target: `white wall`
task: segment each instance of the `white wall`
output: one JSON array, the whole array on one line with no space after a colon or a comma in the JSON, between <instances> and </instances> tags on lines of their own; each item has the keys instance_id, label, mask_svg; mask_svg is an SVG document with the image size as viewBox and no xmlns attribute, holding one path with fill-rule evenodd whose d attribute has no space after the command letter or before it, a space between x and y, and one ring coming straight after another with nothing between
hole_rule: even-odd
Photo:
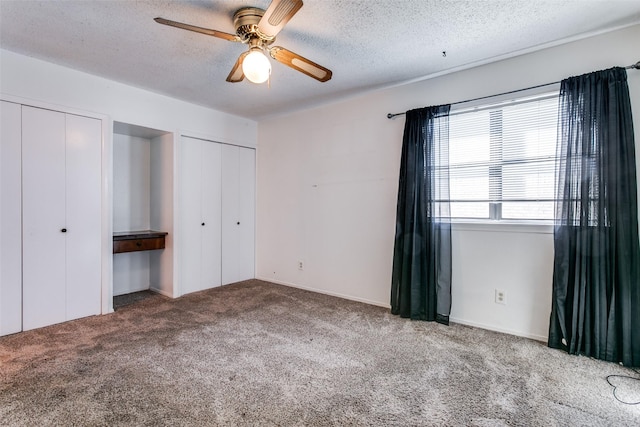
<instances>
[{"instance_id":1,"label":"white wall","mask_svg":"<svg viewBox=\"0 0 640 427\"><path fill-rule=\"evenodd\" d=\"M150 165L150 146L151 142L149 139L113 133L113 232L139 230L146 230L150 228L150 197L151 185L150 180L151 176Z\"/></svg>"},{"instance_id":2,"label":"white wall","mask_svg":"<svg viewBox=\"0 0 640 427\"><path fill-rule=\"evenodd\" d=\"M571 76L619 65L625 66L640 60L637 42L640 38L640 25L440 77L379 91L333 104L261 121L258 130L257 276L264 279L385 306L389 305L396 203L401 144L404 119L387 120L386 114L425 106L456 102L552 82ZM546 228L459 225L453 231L453 302L451 321L546 340L550 310L553 245L551 230ZM640 142L640 70L628 72L635 117L636 141ZM494 304L495 288L507 291L507 305ZM299 270L297 261L303 261L303 270Z\"/></svg>"},{"instance_id":3,"label":"white wall","mask_svg":"<svg viewBox=\"0 0 640 427\"><path fill-rule=\"evenodd\" d=\"M0 93L82 110L108 115L112 120L150 128L164 130L177 133L181 131L203 134L216 141L251 147L255 147L257 136L257 125L254 121L185 102L85 73L14 53L6 50L0 50Z\"/></svg>"},{"instance_id":4,"label":"white wall","mask_svg":"<svg viewBox=\"0 0 640 427\"><path fill-rule=\"evenodd\" d=\"M151 171L150 155L151 151L151 139L113 133L113 232L144 230L150 229ZM113 296L149 289L150 285L150 255L147 251L115 254L113 260Z\"/></svg>"}]
</instances>

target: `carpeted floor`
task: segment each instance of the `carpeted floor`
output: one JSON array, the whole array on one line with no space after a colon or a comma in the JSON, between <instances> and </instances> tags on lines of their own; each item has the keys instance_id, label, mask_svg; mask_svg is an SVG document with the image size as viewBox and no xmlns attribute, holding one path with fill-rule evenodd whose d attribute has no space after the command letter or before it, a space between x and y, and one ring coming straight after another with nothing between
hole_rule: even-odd
<instances>
[{"instance_id":1,"label":"carpeted floor","mask_svg":"<svg viewBox=\"0 0 640 427\"><path fill-rule=\"evenodd\" d=\"M410 321L390 315L386 309L253 280L169 300L159 295L122 307L111 315L99 316L0 338L0 424L11 426L119 426L295 425L464 426L640 426L640 405L632 406L616 402L604 377L608 374L639 375L618 365L569 355L531 340L463 326ZM640 400L636 384L619 379L618 397Z\"/></svg>"},{"instance_id":2,"label":"carpeted floor","mask_svg":"<svg viewBox=\"0 0 640 427\"><path fill-rule=\"evenodd\" d=\"M125 306L142 301L143 300L152 297L157 294L149 290L142 291L126 294L113 297L113 305L115 311Z\"/></svg>"}]
</instances>

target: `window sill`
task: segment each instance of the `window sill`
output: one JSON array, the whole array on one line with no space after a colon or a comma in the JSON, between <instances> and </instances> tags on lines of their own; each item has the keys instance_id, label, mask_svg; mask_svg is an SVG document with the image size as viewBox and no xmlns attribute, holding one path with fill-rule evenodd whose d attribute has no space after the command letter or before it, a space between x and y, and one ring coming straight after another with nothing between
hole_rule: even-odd
<instances>
[{"instance_id":1,"label":"window sill","mask_svg":"<svg viewBox=\"0 0 640 427\"><path fill-rule=\"evenodd\" d=\"M554 225L550 222L536 222L530 221L526 222L512 221L469 220L456 219L451 221L452 231L468 231L491 232L525 233L548 234L553 234L554 230Z\"/></svg>"}]
</instances>

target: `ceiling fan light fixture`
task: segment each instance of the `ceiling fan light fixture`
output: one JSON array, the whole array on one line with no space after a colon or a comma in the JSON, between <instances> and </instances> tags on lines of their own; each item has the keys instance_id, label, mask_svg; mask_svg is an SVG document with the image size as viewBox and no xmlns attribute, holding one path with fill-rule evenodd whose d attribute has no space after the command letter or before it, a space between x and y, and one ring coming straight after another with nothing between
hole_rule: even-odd
<instances>
[{"instance_id":1,"label":"ceiling fan light fixture","mask_svg":"<svg viewBox=\"0 0 640 427\"><path fill-rule=\"evenodd\" d=\"M244 58L242 65L242 69L245 76L248 80L254 83L259 84L263 83L269 79L271 71L271 63L263 52L261 48L255 47L250 49L250 52Z\"/></svg>"},{"instance_id":2,"label":"ceiling fan light fixture","mask_svg":"<svg viewBox=\"0 0 640 427\"><path fill-rule=\"evenodd\" d=\"M300 9L303 5L303 0L272 0L266 10L254 7L243 7L234 12L233 21L236 34L232 34L157 17L155 21L161 24L248 45L249 49L242 52L234 64L225 81L232 83L238 83L246 79L258 85L270 79L271 65L268 56L275 60L320 82L326 82L332 78L331 70L280 46L271 46L275 41L276 37L285 25Z\"/></svg>"}]
</instances>

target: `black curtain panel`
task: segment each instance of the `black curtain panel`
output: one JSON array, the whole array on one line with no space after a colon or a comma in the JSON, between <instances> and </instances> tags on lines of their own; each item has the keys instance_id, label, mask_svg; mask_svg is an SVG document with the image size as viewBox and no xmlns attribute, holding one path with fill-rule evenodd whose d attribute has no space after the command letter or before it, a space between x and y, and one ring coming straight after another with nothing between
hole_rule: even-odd
<instances>
[{"instance_id":1,"label":"black curtain panel","mask_svg":"<svg viewBox=\"0 0 640 427\"><path fill-rule=\"evenodd\" d=\"M636 165L634 135L626 71L622 68L615 68L562 80L559 104L558 145L559 150L557 174L558 189L554 238L555 251L552 308L548 343L550 347L564 349L572 354L579 354L632 366L640 366L640 260Z\"/></svg>"},{"instance_id":2,"label":"black curtain panel","mask_svg":"<svg viewBox=\"0 0 640 427\"><path fill-rule=\"evenodd\" d=\"M398 199L391 296L391 312L407 318L434 321L448 325L451 303L451 230L450 226L448 160L449 105L407 111L403 140Z\"/></svg>"}]
</instances>

